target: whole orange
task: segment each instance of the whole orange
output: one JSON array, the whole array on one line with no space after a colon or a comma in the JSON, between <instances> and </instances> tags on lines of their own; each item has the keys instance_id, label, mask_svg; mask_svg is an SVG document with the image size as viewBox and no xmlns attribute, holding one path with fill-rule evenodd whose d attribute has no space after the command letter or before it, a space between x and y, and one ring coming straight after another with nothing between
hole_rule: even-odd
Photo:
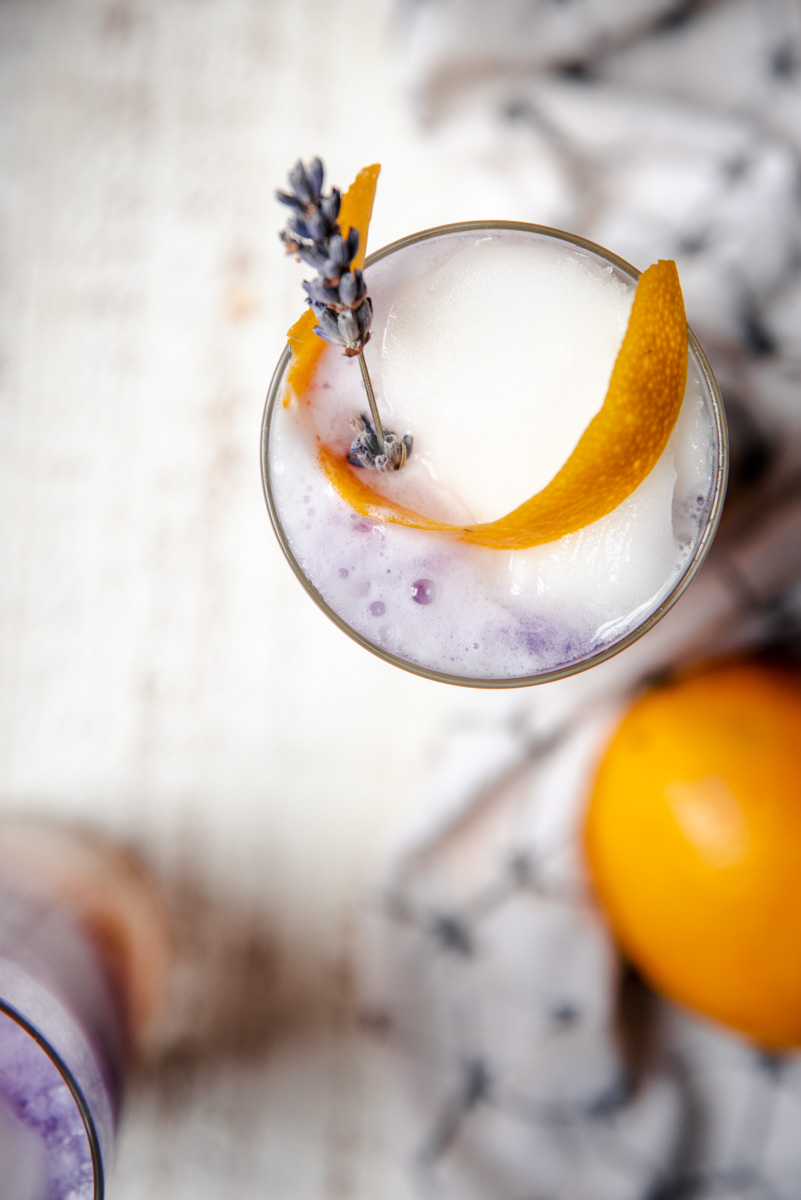
<instances>
[{"instance_id":1,"label":"whole orange","mask_svg":"<svg viewBox=\"0 0 801 1200\"><path fill-rule=\"evenodd\" d=\"M732 661L679 676L639 698L624 716L604 754L593 785L585 822L586 854L595 888L623 951L659 991L773 1049L801 1045L801 673L756 661Z\"/></svg>"}]
</instances>

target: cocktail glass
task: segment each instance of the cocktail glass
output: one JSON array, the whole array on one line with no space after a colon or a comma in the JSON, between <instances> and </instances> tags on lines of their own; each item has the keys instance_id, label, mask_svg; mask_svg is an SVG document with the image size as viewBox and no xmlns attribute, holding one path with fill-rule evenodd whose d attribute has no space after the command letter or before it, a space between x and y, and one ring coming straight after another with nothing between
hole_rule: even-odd
<instances>
[{"instance_id":1,"label":"cocktail glass","mask_svg":"<svg viewBox=\"0 0 801 1200\"><path fill-rule=\"evenodd\" d=\"M482 590L482 571L499 577L497 550L460 548L451 535L427 534L358 518L324 481L315 490L314 473L293 460L285 394L291 350L285 349L268 390L262 429L262 472L267 507L282 550L307 592L329 618L354 640L384 660L419 675L444 682L479 687L515 687L554 680L584 670L616 654L649 630L676 602L703 561L715 533L724 498L728 456L726 428L718 386L707 358L692 330L688 330L688 384L685 404L696 405L695 425L687 440L704 443L693 476L670 499L674 521L675 555L659 582L621 610L597 611L589 626L584 612L580 629L557 594L540 604L535 583L525 604L510 595L508 607L501 598L494 625L484 619L478 630L460 596ZM424 272L430 256L438 261L454 247L490 238L550 244L609 273L633 290L640 272L612 253L581 238L546 227L514 222L476 222L432 228L388 245L367 259L366 276L370 292L397 263L404 282L415 272L406 261L416 255ZM421 650L414 632L424 624L420 611L433 613L450 589L450 625L460 636L447 652ZM316 543L307 537L317 505L330 506L342 505L341 520L335 515ZM364 571L362 549L371 539L381 544ZM352 411L366 408L357 388L353 392ZM363 566L357 571L351 565L358 556ZM501 648L494 660L493 642Z\"/></svg>"},{"instance_id":2,"label":"cocktail glass","mask_svg":"<svg viewBox=\"0 0 801 1200\"><path fill-rule=\"evenodd\" d=\"M130 856L97 835L42 821L5 818L0 823L0 1196L9 1200L99 1200L103 1197L128 1070L152 1034L165 992L170 947L163 913L150 880Z\"/></svg>"}]
</instances>

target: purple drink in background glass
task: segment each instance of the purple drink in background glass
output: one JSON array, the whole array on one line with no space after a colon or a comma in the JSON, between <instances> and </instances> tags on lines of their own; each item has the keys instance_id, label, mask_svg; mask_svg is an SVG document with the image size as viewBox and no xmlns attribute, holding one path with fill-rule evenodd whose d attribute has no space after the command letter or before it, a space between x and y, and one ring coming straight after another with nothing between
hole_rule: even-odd
<instances>
[{"instance_id":1,"label":"purple drink in background glass","mask_svg":"<svg viewBox=\"0 0 801 1200\"><path fill-rule=\"evenodd\" d=\"M164 919L148 881L128 856L99 838L38 822L0 822L0 1200L100 1200L111 1157L126 1072L147 1036L164 990L168 951Z\"/></svg>"}]
</instances>

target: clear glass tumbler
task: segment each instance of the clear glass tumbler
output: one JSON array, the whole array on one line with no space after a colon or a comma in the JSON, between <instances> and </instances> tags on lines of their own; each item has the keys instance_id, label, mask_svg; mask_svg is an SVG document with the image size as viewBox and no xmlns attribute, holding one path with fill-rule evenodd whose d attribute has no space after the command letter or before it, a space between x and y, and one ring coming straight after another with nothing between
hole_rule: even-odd
<instances>
[{"instance_id":1,"label":"clear glass tumbler","mask_svg":"<svg viewBox=\"0 0 801 1200\"><path fill-rule=\"evenodd\" d=\"M333 428L330 410L321 418L316 411L342 392L341 426L366 407L357 364L329 346L302 399L288 396L289 349L284 350L269 388L262 429L262 473L267 507L284 554L309 595L330 619L362 646L398 667L435 680L478 687L513 687L550 681L589 668L628 646L654 625L681 596L706 555L721 514L727 471L727 434L719 391L705 352L689 329L688 382L683 409L662 460L629 500L601 520L555 542L519 553L466 545L453 536L374 520L354 512L328 482L316 456ZM500 241L535 262L540 248L633 290L640 272L610 252L581 238L545 227L511 222L478 222L434 228L397 241L367 258L365 273L375 312L372 340L365 352L381 410L383 337L396 295L466 248ZM668 537L665 566L644 568L658 539ZM581 354L582 328L565 330ZM498 362L498 388L503 389L503 358Z\"/></svg>"}]
</instances>

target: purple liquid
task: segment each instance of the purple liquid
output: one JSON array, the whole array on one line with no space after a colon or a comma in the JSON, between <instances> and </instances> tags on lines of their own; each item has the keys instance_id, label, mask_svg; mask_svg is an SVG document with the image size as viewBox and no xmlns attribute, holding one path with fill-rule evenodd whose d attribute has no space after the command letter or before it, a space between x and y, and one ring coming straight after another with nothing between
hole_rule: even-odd
<instances>
[{"instance_id":1,"label":"purple liquid","mask_svg":"<svg viewBox=\"0 0 801 1200\"><path fill-rule=\"evenodd\" d=\"M125 1050L120 1014L97 951L86 935L57 909L6 893L0 896L0 1197L20 1195L20 1200L98 1200L103 1194L104 1163L109 1163L119 1106Z\"/></svg>"},{"instance_id":2,"label":"purple liquid","mask_svg":"<svg viewBox=\"0 0 801 1200\"><path fill-rule=\"evenodd\" d=\"M411 586L411 598L417 603L421 605L428 605L434 602L436 595L436 585L432 579L423 578L415 581Z\"/></svg>"},{"instance_id":3,"label":"purple liquid","mask_svg":"<svg viewBox=\"0 0 801 1200\"><path fill-rule=\"evenodd\" d=\"M93 1200L95 1192L92 1152L87 1130L76 1100L55 1064L31 1034L5 1013L0 1013L0 1155L0 1195L27 1200Z\"/></svg>"}]
</instances>

